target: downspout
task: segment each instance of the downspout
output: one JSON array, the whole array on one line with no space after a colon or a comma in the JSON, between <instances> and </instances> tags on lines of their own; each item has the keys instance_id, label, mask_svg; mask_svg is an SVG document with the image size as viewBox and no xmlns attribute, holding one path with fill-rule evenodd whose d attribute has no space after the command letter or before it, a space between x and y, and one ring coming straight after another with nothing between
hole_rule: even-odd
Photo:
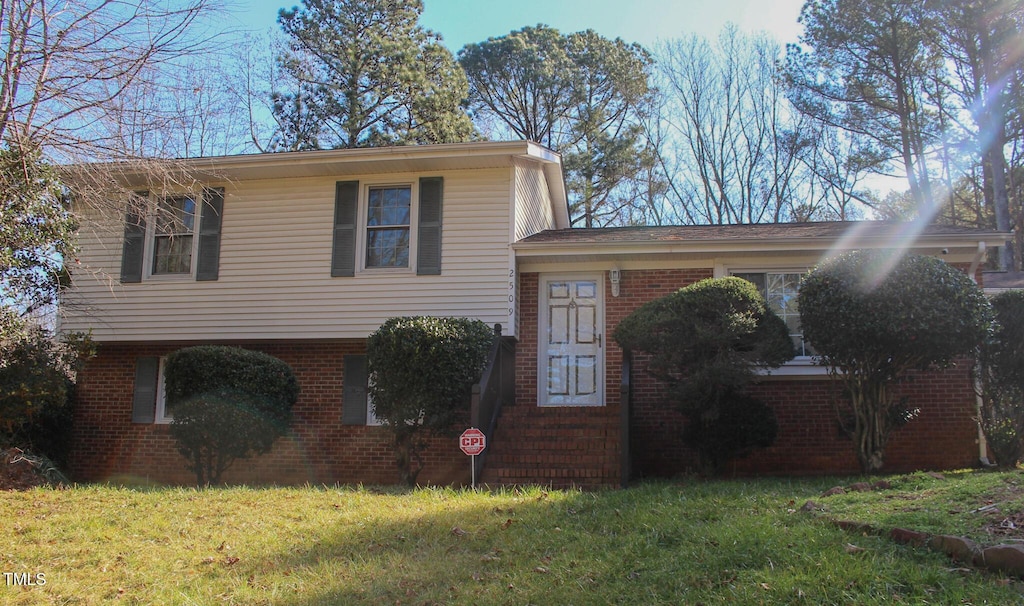
<instances>
[{"instance_id":1,"label":"downspout","mask_svg":"<svg viewBox=\"0 0 1024 606\"><path fill-rule=\"evenodd\" d=\"M983 399L980 378L977 373L974 373L974 390L976 398L976 406L978 429L979 459L980 463L985 467L991 467L995 465L987 458L987 443L981 423L982 415ZM976 272L986 252L986 243L981 240L978 244L976 253L969 269L969 276L972 281L977 284Z\"/></svg>"}]
</instances>

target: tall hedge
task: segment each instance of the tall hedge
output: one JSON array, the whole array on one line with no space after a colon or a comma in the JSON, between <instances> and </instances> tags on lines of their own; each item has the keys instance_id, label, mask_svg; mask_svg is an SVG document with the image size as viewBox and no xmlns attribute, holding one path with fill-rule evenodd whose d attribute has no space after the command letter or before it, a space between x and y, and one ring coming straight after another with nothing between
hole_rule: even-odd
<instances>
[{"instance_id":1,"label":"tall hedge","mask_svg":"<svg viewBox=\"0 0 1024 606\"><path fill-rule=\"evenodd\" d=\"M423 464L420 455L426 436L452 434L457 421L468 418L469 389L480 377L495 337L493 330L480 320L461 318L428 317L402 317L389 319L369 337L367 345L367 363L371 380L369 391L375 414L395 435L396 461L404 483L413 484Z\"/></svg>"},{"instance_id":2,"label":"tall hedge","mask_svg":"<svg viewBox=\"0 0 1024 606\"><path fill-rule=\"evenodd\" d=\"M278 438L286 434L291 423L293 406L299 394L298 383L290 367L282 361L264 353L226 346L198 346L183 349L171 354L165 362L165 391L167 404L173 415L171 431L177 442L179 451L186 459L188 468L196 474L197 484L220 483L223 474L236 460L267 453Z\"/></svg>"},{"instance_id":3,"label":"tall hedge","mask_svg":"<svg viewBox=\"0 0 1024 606\"><path fill-rule=\"evenodd\" d=\"M946 366L956 358L972 354L987 333L992 311L982 291L965 273L934 257L901 254L893 251L857 251L845 253L818 265L803 281L797 298L805 338L812 344L822 364L830 367L849 395L854 420L853 433L859 462L864 473L880 471L884 463L884 453L891 431L908 418L903 413L905 405L892 386L910 370Z\"/></svg>"}]
</instances>

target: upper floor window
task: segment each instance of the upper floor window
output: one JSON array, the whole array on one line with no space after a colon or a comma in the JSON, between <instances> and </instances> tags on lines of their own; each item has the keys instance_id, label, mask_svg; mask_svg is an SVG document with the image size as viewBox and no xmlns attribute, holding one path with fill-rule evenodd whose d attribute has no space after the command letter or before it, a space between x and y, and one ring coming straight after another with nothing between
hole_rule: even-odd
<instances>
[{"instance_id":1,"label":"upper floor window","mask_svg":"<svg viewBox=\"0 0 1024 606\"><path fill-rule=\"evenodd\" d=\"M440 275L442 262L442 229L443 177L420 177L414 182L362 183L358 181L340 181L335 183L335 202L330 275L336 277L351 277L359 274L388 276L393 273L414 272L419 275Z\"/></svg>"},{"instance_id":2,"label":"upper floor window","mask_svg":"<svg viewBox=\"0 0 1024 606\"><path fill-rule=\"evenodd\" d=\"M365 268L408 268L410 262L411 218L411 186L400 187L371 187L368 191L366 233Z\"/></svg>"},{"instance_id":3,"label":"upper floor window","mask_svg":"<svg viewBox=\"0 0 1024 606\"><path fill-rule=\"evenodd\" d=\"M191 274L193 267L193 252L197 205L193 195L160 199L156 205L151 247L152 253L151 274Z\"/></svg>"},{"instance_id":4,"label":"upper floor window","mask_svg":"<svg viewBox=\"0 0 1024 606\"><path fill-rule=\"evenodd\" d=\"M170 276L193 277L198 281L218 280L224 192L223 188L203 188L201 192L155 197L146 192L137 192L126 213L122 256L121 283L137 283L149 278Z\"/></svg>"}]
</instances>

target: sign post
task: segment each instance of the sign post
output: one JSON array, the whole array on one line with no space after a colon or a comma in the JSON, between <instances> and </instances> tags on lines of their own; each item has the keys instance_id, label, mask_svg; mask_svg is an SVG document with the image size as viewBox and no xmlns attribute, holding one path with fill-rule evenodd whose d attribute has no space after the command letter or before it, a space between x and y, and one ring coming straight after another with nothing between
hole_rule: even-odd
<instances>
[{"instance_id":1,"label":"sign post","mask_svg":"<svg viewBox=\"0 0 1024 606\"><path fill-rule=\"evenodd\" d=\"M482 452L486 447L486 438L483 432L476 428L471 427L463 432L459 439L459 445L461 450L467 455L471 456L471 468L472 488L475 489L475 462L476 456Z\"/></svg>"}]
</instances>

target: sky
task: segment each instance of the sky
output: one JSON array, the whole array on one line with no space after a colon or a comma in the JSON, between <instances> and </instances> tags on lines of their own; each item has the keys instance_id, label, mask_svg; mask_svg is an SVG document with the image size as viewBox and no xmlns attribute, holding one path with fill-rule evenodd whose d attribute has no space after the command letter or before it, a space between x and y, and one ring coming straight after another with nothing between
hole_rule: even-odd
<instances>
[{"instance_id":1,"label":"sky","mask_svg":"<svg viewBox=\"0 0 1024 606\"><path fill-rule=\"evenodd\" d=\"M619 38L651 48L659 41L682 37L694 33L714 38L729 21L749 33L767 31L782 43L796 42L801 28L797 20L804 0L462 0L423 0L425 8L420 23L425 27L441 34L450 50L456 52L466 44L504 35L528 25L546 24L566 33L591 29L608 38ZM275 28L278 9L299 4L296 0L235 0L232 18L238 20L239 28L262 32Z\"/></svg>"}]
</instances>

